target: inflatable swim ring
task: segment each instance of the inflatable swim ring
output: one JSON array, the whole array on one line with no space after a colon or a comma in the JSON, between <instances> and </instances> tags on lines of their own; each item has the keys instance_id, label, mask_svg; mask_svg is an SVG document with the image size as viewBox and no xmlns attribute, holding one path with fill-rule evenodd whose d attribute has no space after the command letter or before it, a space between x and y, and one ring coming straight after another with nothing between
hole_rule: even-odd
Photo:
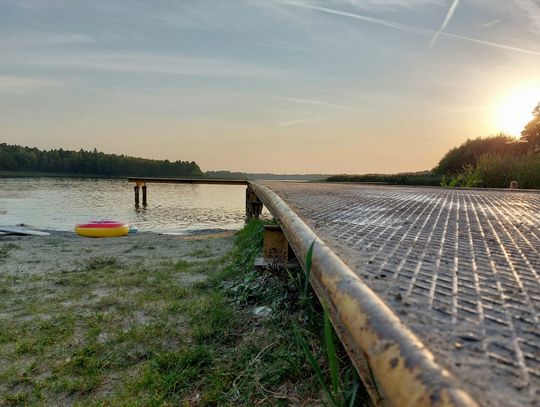
<instances>
[{"instance_id":1,"label":"inflatable swim ring","mask_svg":"<svg viewBox=\"0 0 540 407\"><path fill-rule=\"evenodd\" d=\"M111 220L101 220L99 221L91 221L87 223L81 224L76 225L75 231L78 235L88 237L115 237L124 236L128 234L129 230L129 226L123 222Z\"/></svg>"}]
</instances>

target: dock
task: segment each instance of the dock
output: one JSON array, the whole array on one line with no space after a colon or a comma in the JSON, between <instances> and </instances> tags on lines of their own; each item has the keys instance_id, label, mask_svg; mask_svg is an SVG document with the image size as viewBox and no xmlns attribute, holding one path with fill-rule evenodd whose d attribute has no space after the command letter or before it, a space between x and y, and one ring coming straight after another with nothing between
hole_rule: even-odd
<instances>
[{"instance_id":1,"label":"dock","mask_svg":"<svg viewBox=\"0 0 540 407\"><path fill-rule=\"evenodd\" d=\"M249 187L279 222L301 264L312 241L316 241L313 256L311 282L321 302L329 308L334 327L376 404L398 406L530 406L540 404L540 193L524 191L318 184L272 182L250 183Z\"/></svg>"},{"instance_id":2,"label":"dock","mask_svg":"<svg viewBox=\"0 0 540 407\"><path fill-rule=\"evenodd\" d=\"M142 205L147 207L148 193L148 188L147 184L155 183L160 184L198 184L221 185L248 185L248 180L228 179L220 179L198 178L147 178L133 177L127 179L129 183L134 183L134 195L135 205L139 206L140 200L140 192L142 192Z\"/></svg>"},{"instance_id":3,"label":"dock","mask_svg":"<svg viewBox=\"0 0 540 407\"><path fill-rule=\"evenodd\" d=\"M334 327L376 406L540 406L540 192L516 190L462 189L265 181L129 179L134 182L210 183L246 186L246 219L258 218L264 205L277 221L296 257L303 268L309 246L315 241L310 281L320 301L328 308Z\"/></svg>"}]
</instances>

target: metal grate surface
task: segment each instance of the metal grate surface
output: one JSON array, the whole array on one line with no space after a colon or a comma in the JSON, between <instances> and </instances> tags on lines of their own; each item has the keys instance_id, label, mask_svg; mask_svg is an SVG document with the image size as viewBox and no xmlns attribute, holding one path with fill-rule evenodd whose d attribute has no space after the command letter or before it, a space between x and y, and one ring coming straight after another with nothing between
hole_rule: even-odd
<instances>
[{"instance_id":1,"label":"metal grate surface","mask_svg":"<svg viewBox=\"0 0 540 407\"><path fill-rule=\"evenodd\" d=\"M362 186L352 185L282 183L264 183L280 196L317 234L354 271L380 296L436 356L438 363L450 370L462 383L464 388L484 406L540 405L540 194L532 192Z\"/></svg>"}]
</instances>

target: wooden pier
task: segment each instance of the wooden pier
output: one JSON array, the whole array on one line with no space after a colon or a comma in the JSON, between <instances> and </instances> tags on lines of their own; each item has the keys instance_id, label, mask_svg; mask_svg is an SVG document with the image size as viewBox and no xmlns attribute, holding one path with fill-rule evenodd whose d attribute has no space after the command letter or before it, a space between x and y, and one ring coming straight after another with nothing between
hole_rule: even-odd
<instances>
[{"instance_id":1,"label":"wooden pier","mask_svg":"<svg viewBox=\"0 0 540 407\"><path fill-rule=\"evenodd\" d=\"M148 193L147 184L153 183L162 184L198 184L221 185L248 185L248 180L226 179L216 179L194 178L128 178L128 182L135 183L134 190L134 195L135 205L138 206L140 202L140 191L142 191L142 205L147 207L147 201Z\"/></svg>"}]
</instances>

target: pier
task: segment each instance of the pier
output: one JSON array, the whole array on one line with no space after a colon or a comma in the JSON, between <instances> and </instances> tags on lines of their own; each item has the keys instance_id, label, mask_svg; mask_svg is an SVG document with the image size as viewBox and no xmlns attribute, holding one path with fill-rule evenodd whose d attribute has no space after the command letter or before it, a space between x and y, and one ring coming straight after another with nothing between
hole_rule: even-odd
<instances>
[{"instance_id":1,"label":"pier","mask_svg":"<svg viewBox=\"0 0 540 407\"><path fill-rule=\"evenodd\" d=\"M321 302L329 309L333 325L376 405L401 406L511 406L537 405L540 395L540 193L515 190L459 189L311 183L232 181L233 185L246 184L246 218L258 218L264 205L278 222L302 267L309 247L315 240L310 281Z\"/></svg>"},{"instance_id":2,"label":"pier","mask_svg":"<svg viewBox=\"0 0 540 407\"><path fill-rule=\"evenodd\" d=\"M135 205L139 206L140 200L140 191L142 191L142 205L146 207L148 194L147 184L153 183L164 184L199 184L222 185L248 185L248 180L239 180L231 179L232 180L223 179L185 178L128 178L128 182L134 183L134 197Z\"/></svg>"}]
</instances>

